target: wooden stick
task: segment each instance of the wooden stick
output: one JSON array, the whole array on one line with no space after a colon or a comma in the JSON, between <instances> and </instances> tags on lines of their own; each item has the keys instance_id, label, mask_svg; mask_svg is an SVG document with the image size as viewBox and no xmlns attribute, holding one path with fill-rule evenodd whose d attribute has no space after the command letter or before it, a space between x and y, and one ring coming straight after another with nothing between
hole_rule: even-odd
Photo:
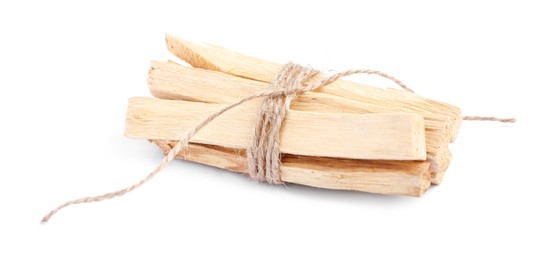
<instances>
[{"instance_id":1,"label":"wooden stick","mask_svg":"<svg viewBox=\"0 0 550 260\"><path fill-rule=\"evenodd\" d=\"M248 95L270 88L268 83L246 79L215 71L185 67L173 62L163 62L153 61L151 67L148 78L150 91L155 97L167 99L190 100L214 103L232 103ZM293 110L323 112L352 113L391 112L384 103L364 103L328 94L315 92L309 92L301 94L291 106ZM445 116L431 114L425 119L426 145L428 160L432 161L431 170L433 174L432 183L439 184L449 164L451 155L447 148L449 139L446 135L451 127L451 122L446 120Z\"/></svg>"},{"instance_id":2,"label":"wooden stick","mask_svg":"<svg viewBox=\"0 0 550 260\"><path fill-rule=\"evenodd\" d=\"M285 183L293 183L322 188L341 190L350 190L386 194L414 196L420 196L427 190L430 185L429 163L425 161L412 162L408 161L370 161L343 159L311 157L286 155L282 158L281 177ZM214 146L210 145L190 144L186 150L180 152L176 157L237 172L248 173L245 151ZM153 140L166 154L172 147L175 141Z\"/></svg>"},{"instance_id":3,"label":"wooden stick","mask_svg":"<svg viewBox=\"0 0 550 260\"><path fill-rule=\"evenodd\" d=\"M323 113L289 110L282 125L280 137L280 149L282 153L300 155L360 159L383 160L426 160L425 139L423 120L419 115L398 113L388 114L365 114ZM129 100L125 132L127 137L147 139L182 140L192 128L212 114L222 109L227 105L175 100L167 100L144 97L136 97ZM246 149L253 135L253 131L261 100L255 100L243 104L221 115L196 134L191 141L197 143L208 144L237 149Z\"/></svg>"},{"instance_id":4,"label":"wooden stick","mask_svg":"<svg viewBox=\"0 0 550 260\"><path fill-rule=\"evenodd\" d=\"M456 137L461 124L462 116L459 108L442 102L438 102L427 99L406 91L380 88L343 80L339 80L325 87L317 89L316 91L346 98L370 104L384 104L389 111L396 112L419 112L427 119L434 115L444 115L451 124L447 137L451 142ZM197 44L166 34L166 47L176 56L194 67L224 72L233 75L270 83L275 76L281 69L282 65L238 53L218 46ZM321 80L322 75L313 79L314 82Z\"/></svg>"}]
</instances>

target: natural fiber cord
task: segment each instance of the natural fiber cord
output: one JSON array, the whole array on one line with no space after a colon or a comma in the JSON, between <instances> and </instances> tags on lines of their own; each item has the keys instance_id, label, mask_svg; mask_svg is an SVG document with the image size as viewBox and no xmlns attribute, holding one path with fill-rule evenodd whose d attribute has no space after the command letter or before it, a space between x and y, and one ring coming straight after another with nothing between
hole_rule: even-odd
<instances>
[{"instance_id":1,"label":"natural fiber cord","mask_svg":"<svg viewBox=\"0 0 550 260\"><path fill-rule=\"evenodd\" d=\"M249 171L251 177L259 181L264 181L273 184L281 184L280 169L280 163L279 135L281 126L291 102L297 97L297 93L289 93L291 94L268 97L264 99L259 112L254 130L251 144L247 149L247 158ZM272 87L273 90L287 90L298 89L314 76L319 73L318 71L292 64L286 64L273 82Z\"/></svg>"}]
</instances>

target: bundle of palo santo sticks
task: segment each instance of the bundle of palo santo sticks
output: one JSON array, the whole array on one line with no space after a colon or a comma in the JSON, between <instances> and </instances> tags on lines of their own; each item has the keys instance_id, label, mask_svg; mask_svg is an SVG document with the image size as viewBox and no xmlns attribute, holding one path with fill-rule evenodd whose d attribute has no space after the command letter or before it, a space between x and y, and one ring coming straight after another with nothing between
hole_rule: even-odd
<instances>
[{"instance_id":1,"label":"bundle of palo santo sticks","mask_svg":"<svg viewBox=\"0 0 550 260\"><path fill-rule=\"evenodd\" d=\"M455 140L463 118L459 108L442 102L434 101L400 89L384 89L339 79L328 85L299 95L291 105L284 119L280 134L281 168L281 180L286 183L293 183L323 188L362 191L375 193L420 196L433 184L440 184L452 158L448 145ZM216 46L197 44L167 35L166 42L168 50L193 67L187 67L171 61L166 62L152 61L148 80L150 91L155 98L145 97L136 97L129 100L125 132L127 137L148 139L157 145L166 153L194 127L203 120L227 105L257 92L268 90L272 81L283 66ZM177 154L177 158L193 161L233 171L248 173L246 150L251 138L261 99L244 103L213 120L192 138L188 146ZM311 81L318 81L326 76L317 75Z\"/></svg>"}]
</instances>

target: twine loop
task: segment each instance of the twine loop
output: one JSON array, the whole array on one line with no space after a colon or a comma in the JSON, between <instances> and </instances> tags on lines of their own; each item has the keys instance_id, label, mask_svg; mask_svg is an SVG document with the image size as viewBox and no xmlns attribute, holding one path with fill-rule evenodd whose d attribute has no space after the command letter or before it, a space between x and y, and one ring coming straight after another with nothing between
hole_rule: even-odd
<instances>
[{"instance_id":1,"label":"twine loop","mask_svg":"<svg viewBox=\"0 0 550 260\"><path fill-rule=\"evenodd\" d=\"M306 82L319 73L319 72L313 69L290 63L287 63L276 77L272 84L272 90L276 91L280 90L282 94L275 96L269 96L265 98L260 107L255 126L251 143L247 150L247 158L249 173L252 178L261 182L267 182L271 184L283 184L280 175L280 166L281 162L280 145L279 139L281 126L291 103L303 89Z\"/></svg>"}]
</instances>

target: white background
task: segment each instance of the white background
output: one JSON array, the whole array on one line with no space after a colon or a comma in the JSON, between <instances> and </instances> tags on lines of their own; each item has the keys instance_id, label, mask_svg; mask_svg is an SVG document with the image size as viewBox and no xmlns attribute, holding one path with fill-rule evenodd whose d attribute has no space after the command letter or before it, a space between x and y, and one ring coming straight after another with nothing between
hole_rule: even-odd
<instances>
[{"instance_id":1,"label":"white background","mask_svg":"<svg viewBox=\"0 0 550 260\"><path fill-rule=\"evenodd\" d=\"M0 259L227 259L345 258L366 259L450 259L481 258L550 259L549 183L548 96L550 64L549 16L544 1L431 1L346 1L299 3L294 2L192 1L163 2L67 1L1 1L0 6L0 135L2 139L0 168ZM38 224L42 215L65 200L112 191L140 180L161 161L162 155L155 146L142 140L131 140L122 136L127 97L149 95L146 80L150 60L176 59L163 47L165 31L193 41L209 42L277 62L293 61L327 70L370 68L392 73L421 95L459 105L467 115L517 116L517 125L465 122L458 140L451 148L455 156L443 183L420 198L383 196L356 192L331 191L292 185L281 187L258 184L241 175L178 160L149 183L129 195L109 201L66 208L45 225ZM375 85L393 86L388 82L369 77L358 77Z\"/></svg>"}]
</instances>

